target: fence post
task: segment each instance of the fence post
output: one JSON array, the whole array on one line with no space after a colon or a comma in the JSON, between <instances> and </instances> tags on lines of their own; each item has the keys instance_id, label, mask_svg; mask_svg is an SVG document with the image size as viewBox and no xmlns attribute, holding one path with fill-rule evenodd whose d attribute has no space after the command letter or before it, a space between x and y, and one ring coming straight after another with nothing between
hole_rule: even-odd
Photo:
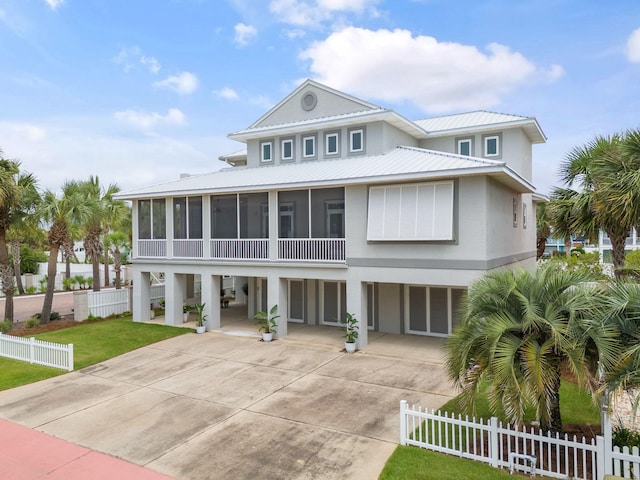
<instances>
[{"instance_id":1,"label":"fence post","mask_svg":"<svg viewBox=\"0 0 640 480\"><path fill-rule=\"evenodd\" d=\"M400 404L400 445L406 445L407 427L406 415L407 405L407 401L401 399Z\"/></svg>"},{"instance_id":2,"label":"fence post","mask_svg":"<svg viewBox=\"0 0 640 480\"><path fill-rule=\"evenodd\" d=\"M612 426L611 417L607 406L603 408L601 417L602 423L603 442L604 454L603 458L604 466L603 474L613 474L613 469L612 452L613 448L612 435Z\"/></svg>"},{"instance_id":3,"label":"fence post","mask_svg":"<svg viewBox=\"0 0 640 480\"><path fill-rule=\"evenodd\" d=\"M68 344L68 360L69 362L68 367L68 371L73 371L74 369L74 345L72 344Z\"/></svg>"},{"instance_id":4,"label":"fence post","mask_svg":"<svg viewBox=\"0 0 640 480\"><path fill-rule=\"evenodd\" d=\"M605 466L607 462L605 450L605 441L602 436L598 435L596 438L596 475L598 480L604 479L605 473Z\"/></svg>"},{"instance_id":5,"label":"fence post","mask_svg":"<svg viewBox=\"0 0 640 480\"><path fill-rule=\"evenodd\" d=\"M490 427L490 447L491 465L497 468L499 465L498 433L498 417L492 417L489 421Z\"/></svg>"},{"instance_id":6,"label":"fence post","mask_svg":"<svg viewBox=\"0 0 640 480\"><path fill-rule=\"evenodd\" d=\"M33 364L35 360L35 339L34 337L30 337L29 342L29 363Z\"/></svg>"}]
</instances>

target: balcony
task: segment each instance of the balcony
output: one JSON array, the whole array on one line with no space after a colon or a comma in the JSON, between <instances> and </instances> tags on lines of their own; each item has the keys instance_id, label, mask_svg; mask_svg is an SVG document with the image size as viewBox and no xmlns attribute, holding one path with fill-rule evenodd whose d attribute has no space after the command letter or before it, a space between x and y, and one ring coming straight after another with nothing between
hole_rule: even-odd
<instances>
[{"instance_id":1,"label":"balcony","mask_svg":"<svg viewBox=\"0 0 640 480\"><path fill-rule=\"evenodd\" d=\"M209 246L208 257L204 256L203 246L205 241L197 239L186 240L182 239L172 239L173 253L173 258L249 261L267 261L344 263L346 259L346 240L342 238L310 238L298 239L288 238L278 240L277 258L270 258L269 239L209 239ZM167 251L167 240L155 240L139 239L137 258L168 258Z\"/></svg>"}]
</instances>

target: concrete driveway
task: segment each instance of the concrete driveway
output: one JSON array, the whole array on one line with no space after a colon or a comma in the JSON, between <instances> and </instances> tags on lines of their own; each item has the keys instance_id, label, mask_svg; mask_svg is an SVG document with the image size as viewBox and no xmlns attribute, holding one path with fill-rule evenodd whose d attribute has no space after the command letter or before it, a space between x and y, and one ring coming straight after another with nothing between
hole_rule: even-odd
<instances>
[{"instance_id":1,"label":"concrete driveway","mask_svg":"<svg viewBox=\"0 0 640 480\"><path fill-rule=\"evenodd\" d=\"M190 334L160 342L79 371L0 393L0 417L44 432L88 448L130 461L180 480L205 479L375 479L399 442L399 401L403 399L429 407L438 407L454 395L439 360L439 342L432 339L381 335L365 350L352 355L341 352L337 344L318 342L318 335L295 334L267 345L252 337L210 332L203 335Z\"/></svg>"}]
</instances>

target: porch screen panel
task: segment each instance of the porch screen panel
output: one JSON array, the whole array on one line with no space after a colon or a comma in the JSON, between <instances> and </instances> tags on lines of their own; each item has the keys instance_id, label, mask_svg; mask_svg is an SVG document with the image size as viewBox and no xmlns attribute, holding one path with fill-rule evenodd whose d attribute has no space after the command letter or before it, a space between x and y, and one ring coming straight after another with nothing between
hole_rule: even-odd
<instances>
[{"instance_id":1,"label":"porch screen panel","mask_svg":"<svg viewBox=\"0 0 640 480\"><path fill-rule=\"evenodd\" d=\"M153 232L153 239L166 239L166 204L165 199L154 199L152 204L153 226L152 228Z\"/></svg>"},{"instance_id":2,"label":"porch screen panel","mask_svg":"<svg viewBox=\"0 0 640 480\"><path fill-rule=\"evenodd\" d=\"M174 239L187 239L187 220L186 197L178 197L173 199L174 217Z\"/></svg>"},{"instance_id":3,"label":"porch screen panel","mask_svg":"<svg viewBox=\"0 0 640 480\"><path fill-rule=\"evenodd\" d=\"M203 239L202 230L202 197L198 196L199 197L188 197L188 222L189 224L188 235L190 239Z\"/></svg>"},{"instance_id":4,"label":"porch screen panel","mask_svg":"<svg viewBox=\"0 0 640 480\"><path fill-rule=\"evenodd\" d=\"M411 331L422 332L427 332L427 321L426 298L426 287L411 287L409 289L409 328Z\"/></svg>"},{"instance_id":5,"label":"porch screen panel","mask_svg":"<svg viewBox=\"0 0 640 480\"><path fill-rule=\"evenodd\" d=\"M211 237L215 239L237 239L237 196L234 194L230 195L211 195Z\"/></svg>"},{"instance_id":6,"label":"porch screen panel","mask_svg":"<svg viewBox=\"0 0 640 480\"><path fill-rule=\"evenodd\" d=\"M300 320L304 320L304 281L292 280L289 284L289 315L291 319Z\"/></svg>"},{"instance_id":7,"label":"porch screen panel","mask_svg":"<svg viewBox=\"0 0 640 480\"><path fill-rule=\"evenodd\" d=\"M462 301L465 290L457 288L452 288L451 291L452 325L452 329L459 325L461 321L462 315L461 309L462 305Z\"/></svg>"},{"instance_id":8,"label":"porch screen panel","mask_svg":"<svg viewBox=\"0 0 640 480\"><path fill-rule=\"evenodd\" d=\"M140 239L151 239L151 200L138 200L138 235Z\"/></svg>"},{"instance_id":9,"label":"porch screen panel","mask_svg":"<svg viewBox=\"0 0 640 480\"><path fill-rule=\"evenodd\" d=\"M453 181L445 181L416 184L409 184L378 187L371 187L369 193L369 203L367 239L377 241L412 241L453 240L453 231L454 185Z\"/></svg>"},{"instance_id":10,"label":"porch screen panel","mask_svg":"<svg viewBox=\"0 0 640 480\"><path fill-rule=\"evenodd\" d=\"M244 195L240 195L240 238L254 239L263 238L268 238L268 192L261 193L252 193Z\"/></svg>"},{"instance_id":11,"label":"porch screen panel","mask_svg":"<svg viewBox=\"0 0 640 480\"><path fill-rule=\"evenodd\" d=\"M429 294L429 307L430 329L431 333L448 334L448 289L431 287Z\"/></svg>"},{"instance_id":12,"label":"porch screen panel","mask_svg":"<svg viewBox=\"0 0 640 480\"><path fill-rule=\"evenodd\" d=\"M324 282L323 287L324 288L323 295L323 322L336 323L338 316L338 282Z\"/></svg>"}]
</instances>

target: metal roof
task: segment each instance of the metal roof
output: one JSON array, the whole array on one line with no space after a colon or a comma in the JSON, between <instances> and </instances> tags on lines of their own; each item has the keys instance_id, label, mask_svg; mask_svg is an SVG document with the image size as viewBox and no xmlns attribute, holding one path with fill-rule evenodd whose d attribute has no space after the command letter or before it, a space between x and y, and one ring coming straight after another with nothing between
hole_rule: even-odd
<instances>
[{"instance_id":1,"label":"metal roof","mask_svg":"<svg viewBox=\"0 0 640 480\"><path fill-rule=\"evenodd\" d=\"M338 186L354 184L366 184L399 181L418 181L474 175L491 175L520 193L530 193L535 191L534 187L515 172L503 162L458 155L411 147L398 147L385 154L272 166L230 168L207 174L197 175L171 182L119 193L118 198L127 199L236 192L274 190L320 186Z\"/></svg>"},{"instance_id":2,"label":"metal roof","mask_svg":"<svg viewBox=\"0 0 640 480\"><path fill-rule=\"evenodd\" d=\"M546 141L546 138L535 118L508 114L485 111L474 111L465 113L449 115L418 120L413 121L418 125L429 133L429 136L436 136L466 131L485 130L489 128L508 128L519 127L523 128L533 143L542 143Z\"/></svg>"}]
</instances>

